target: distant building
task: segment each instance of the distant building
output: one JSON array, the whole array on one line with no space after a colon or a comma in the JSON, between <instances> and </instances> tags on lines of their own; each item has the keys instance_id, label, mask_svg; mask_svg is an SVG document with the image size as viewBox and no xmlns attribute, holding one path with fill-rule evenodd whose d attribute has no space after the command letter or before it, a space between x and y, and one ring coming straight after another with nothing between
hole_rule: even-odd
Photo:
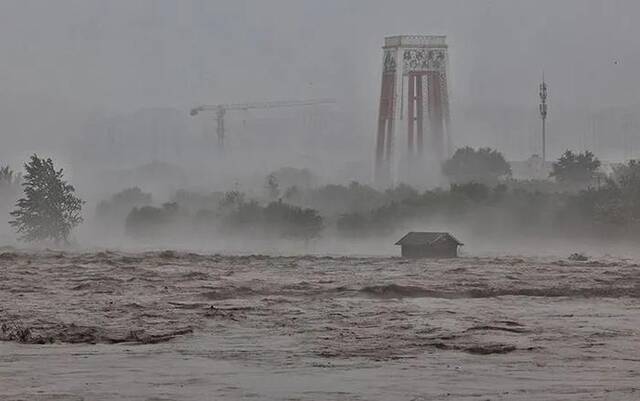
<instances>
[{"instance_id":1,"label":"distant building","mask_svg":"<svg viewBox=\"0 0 640 401\"><path fill-rule=\"evenodd\" d=\"M441 232L409 232L394 245L400 245L402 257L409 258L450 258L457 257L458 247L464 245L449 233Z\"/></svg>"}]
</instances>

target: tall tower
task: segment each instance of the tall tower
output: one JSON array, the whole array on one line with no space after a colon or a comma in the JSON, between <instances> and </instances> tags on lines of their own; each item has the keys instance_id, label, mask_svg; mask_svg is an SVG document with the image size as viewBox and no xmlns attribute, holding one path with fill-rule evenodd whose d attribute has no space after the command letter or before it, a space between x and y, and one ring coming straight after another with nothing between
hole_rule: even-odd
<instances>
[{"instance_id":1,"label":"tall tower","mask_svg":"<svg viewBox=\"0 0 640 401\"><path fill-rule=\"evenodd\" d=\"M428 173L421 168L439 169L440 163L451 153L449 105L448 94L448 49L445 36L406 35L386 37L383 49L383 64L375 162L375 177L378 185L390 185L394 178L394 171L398 164L395 159L396 155L400 155L401 164L406 167L406 175L409 179ZM406 132L406 152L396 151L394 147L397 137ZM423 163L426 159L432 163Z\"/></svg>"},{"instance_id":2,"label":"tall tower","mask_svg":"<svg viewBox=\"0 0 640 401\"><path fill-rule=\"evenodd\" d=\"M540 100L539 109L542 122L542 156L543 162L546 161L546 128L547 106L547 85L544 78L544 72L542 76L542 81L539 87L539 94Z\"/></svg>"}]
</instances>

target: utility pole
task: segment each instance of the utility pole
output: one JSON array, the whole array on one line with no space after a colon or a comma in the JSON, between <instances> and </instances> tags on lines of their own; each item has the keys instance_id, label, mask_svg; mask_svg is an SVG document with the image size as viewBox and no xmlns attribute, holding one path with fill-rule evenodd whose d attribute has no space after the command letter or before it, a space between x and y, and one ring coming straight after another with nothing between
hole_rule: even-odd
<instances>
[{"instance_id":1,"label":"utility pole","mask_svg":"<svg viewBox=\"0 0 640 401\"><path fill-rule=\"evenodd\" d=\"M539 110L542 122L542 156L543 162L546 161L546 128L547 106L546 102L547 98L547 87L546 83L544 79L544 71L542 77L542 82L539 87L539 95L540 99Z\"/></svg>"}]
</instances>

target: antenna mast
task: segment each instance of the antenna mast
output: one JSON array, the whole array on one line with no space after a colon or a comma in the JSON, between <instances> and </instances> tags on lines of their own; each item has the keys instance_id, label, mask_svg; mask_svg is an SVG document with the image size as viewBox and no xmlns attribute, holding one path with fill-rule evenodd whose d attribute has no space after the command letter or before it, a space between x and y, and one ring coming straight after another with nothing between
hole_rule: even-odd
<instances>
[{"instance_id":1,"label":"antenna mast","mask_svg":"<svg viewBox=\"0 0 640 401\"><path fill-rule=\"evenodd\" d=\"M539 87L539 95L540 99L539 110L542 122L542 157L543 161L546 161L546 128L547 106L546 102L547 98L547 86L544 77L544 71L542 77L542 82Z\"/></svg>"}]
</instances>

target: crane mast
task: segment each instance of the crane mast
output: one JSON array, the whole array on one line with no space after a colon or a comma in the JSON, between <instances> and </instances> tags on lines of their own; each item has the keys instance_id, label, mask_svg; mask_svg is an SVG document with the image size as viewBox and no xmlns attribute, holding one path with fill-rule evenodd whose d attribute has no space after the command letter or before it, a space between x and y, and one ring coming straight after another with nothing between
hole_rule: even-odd
<instances>
[{"instance_id":1,"label":"crane mast","mask_svg":"<svg viewBox=\"0 0 640 401\"><path fill-rule=\"evenodd\" d=\"M219 148L224 149L225 128L224 119L227 111L258 109L266 109L308 106L323 104L330 104L335 103L335 99L311 99L309 100L287 101L255 102L231 104L201 105L195 107L190 110L190 116L196 116L202 112L214 112L217 125L216 130Z\"/></svg>"}]
</instances>

